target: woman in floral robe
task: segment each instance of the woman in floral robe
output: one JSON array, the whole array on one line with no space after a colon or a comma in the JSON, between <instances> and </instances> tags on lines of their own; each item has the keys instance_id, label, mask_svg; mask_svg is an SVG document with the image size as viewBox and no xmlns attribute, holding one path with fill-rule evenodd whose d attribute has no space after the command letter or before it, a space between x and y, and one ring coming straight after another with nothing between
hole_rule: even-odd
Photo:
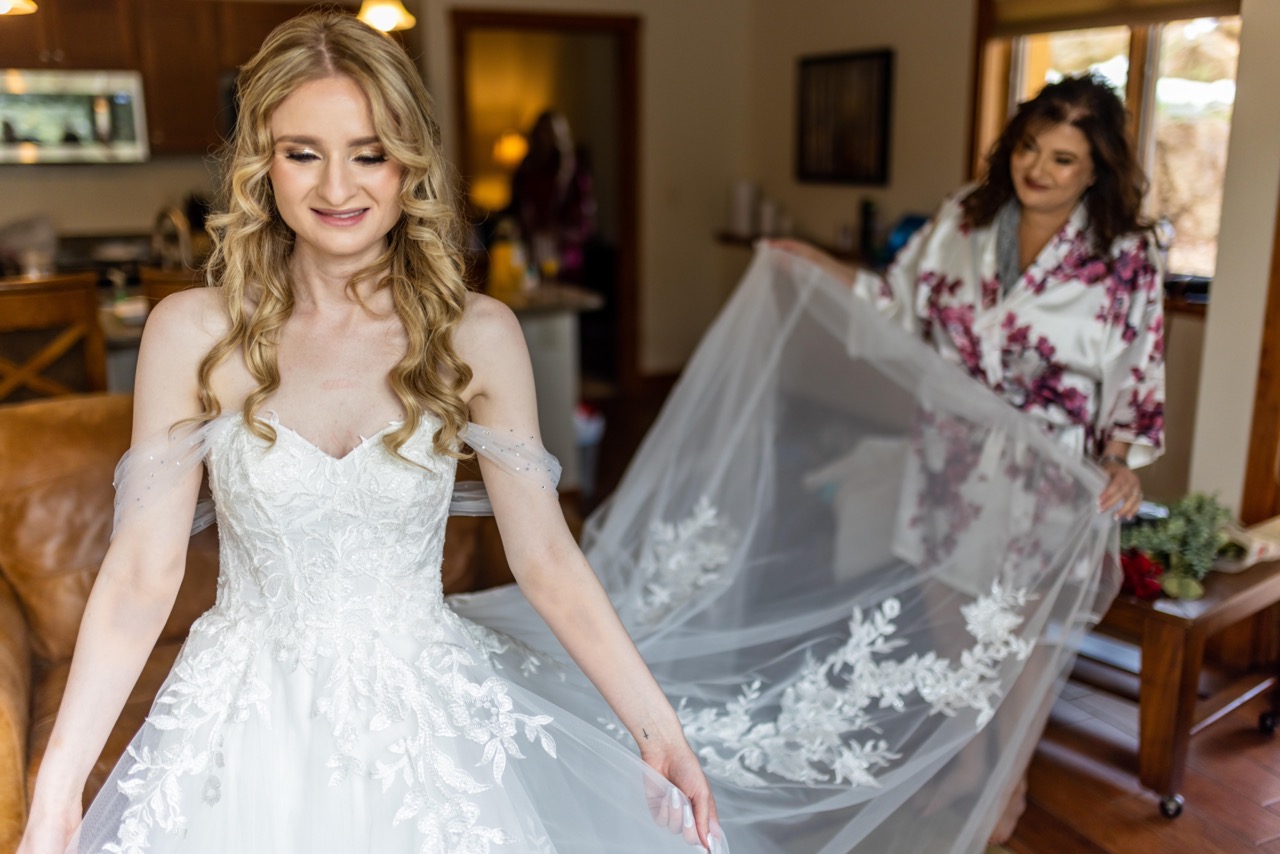
<instances>
[{"instance_id":1,"label":"woman in floral robe","mask_svg":"<svg viewBox=\"0 0 1280 854\"><path fill-rule=\"evenodd\" d=\"M1163 428L1163 327L1161 278L1147 236L1129 233L1115 241L1109 258L1098 256L1093 249L1086 203L1078 202L1061 228L1005 290L998 273L996 229L967 224L962 194L947 200L933 220L914 236L884 277L860 271L853 284L856 291L1021 410L1043 421L1052 434L1080 453L1094 458L1123 457L1130 466L1144 465L1161 453Z\"/></svg>"},{"instance_id":2,"label":"woman in floral robe","mask_svg":"<svg viewBox=\"0 0 1280 854\"><path fill-rule=\"evenodd\" d=\"M1162 451L1164 385L1162 279L1153 241L1139 216L1146 181L1126 139L1124 108L1110 86L1087 74L1051 84L1018 110L991 151L985 179L947 199L930 223L914 235L884 275L846 268L810 246L785 240L776 244L844 275L856 293L1015 406L1038 420L1061 442L1099 464L1109 478L1098 505L1124 519L1133 516L1142 501L1140 482L1131 469L1154 460ZM1025 780L1010 794L1009 805L992 838L997 843L1010 837L1024 806Z\"/></svg>"}]
</instances>

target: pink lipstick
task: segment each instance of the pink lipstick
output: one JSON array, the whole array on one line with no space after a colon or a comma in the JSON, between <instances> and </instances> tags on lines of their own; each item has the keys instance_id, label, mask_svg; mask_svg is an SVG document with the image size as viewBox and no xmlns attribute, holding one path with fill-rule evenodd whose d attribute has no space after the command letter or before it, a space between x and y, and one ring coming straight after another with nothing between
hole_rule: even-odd
<instances>
[{"instance_id":1,"label":"pink lipstick","mask_svg":"<svg viewBox=\"0 0 1280 854\"><path fill-rule=\"evenodd\" d=\"M318 209L312 208L313 213L324 223L336 227L351 227L360 223L368 212L369 208L361 208L342 210Z\"/></svg>"}]
</instances>

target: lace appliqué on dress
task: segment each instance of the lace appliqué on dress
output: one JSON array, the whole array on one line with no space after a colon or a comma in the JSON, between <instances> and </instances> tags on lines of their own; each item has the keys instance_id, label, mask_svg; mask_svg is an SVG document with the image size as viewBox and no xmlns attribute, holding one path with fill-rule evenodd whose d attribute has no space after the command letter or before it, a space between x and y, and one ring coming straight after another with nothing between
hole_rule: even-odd
<instances>
[{"instance_id":1,"label":"lace appliqu\u00e9 on dress","mask_svg":"<svg viewBox=\"0 0 1280 854\"><path fill-rule=\"evenodd\" d=\"M222 784L216 772L225 762L220 747L222 729L228 721L244 722L253 713L267 717L264 701L270 692L265 683L245 673L245 665L254 650L240 639L230 636L225 644L184 658L175 665L173 681L157 699L147 722L157 730L181 735L176 741L169 737L154 748L144 745L128 748L127 755L133 762L118 789L131 802L123 813L118 841L102 848L109 854L138 854L148 848L151 832L157 828L167 833L178 833L186 828L179 777L208 773L201 797L209 805L218 802Z\"/></svg>"},{"instance_id":2,"label":"lace appliqu\u00e9 on dress","mask_svg":"<svg viewBox=\"0 0 1280 854\"><path fill-rule=\"evenodd\" d=\"M556 757L556 743L547 729L553 718L516 712L506 681L493 676L476 682L465 671L478 663L466 648L440 643L426 650L412 667L376 644L366 660L335 668L325 686L326 695L317 705L317 715L328 719L340 750L327 763L332 772L328 784L337 785L358 774L381 782L384 793L401 781L407 788L393 823L413 820L422 835L421 854L449 851L488 852L491 845L516 841L506 830L477 823L481 809L465 797L501 785L508 758L524 758L518 736ZM148 849L152 831L180 832L186 827L179 777L209 773L203 792L207 803L216 803L221 786L217 773L223 763L218 745L225 725L246 720L253 713L265 719L269 689L261 680L246 676L238 681L230 671L247 658L248 645L245 656L235 656L223 644L185 662L147 720L150 726L182 737L155 751L145 746L128 753L134 762L118 789L131 800L123 818L118 842L103 849L112 854L140 854ZM411 732L389 744L390 760L375 762L372 770L357 754L362 737L351 718L372 711L367 728L375 732L407 723ZM439 740L463 738L483 747L479 765L487 769L487 780L457 766Z\"/></svg>"},{"instance_id":3,"label":"lace appliqu\u00e9 on dress","mask_svg":"<svg viewBox=\"0 0 1280 854\"><path fill-rule=\"evenodd\" d=\"M729 561L735 536L706 496L698 500L690 516L675 524L656 521L651 524L637 568L644 582L639 599L638 616L643 623L652 624L674 612L694 598L700 591L720 578L720 571Z\"/></svg>"},{"instance_id":4,"label":"lace appliqu\u00e9 on dress","mask_svg":"<svg viewBox=\"0 0 1280 854\"><path fill-rule=\"evenodd\" d=\"M930 704L931 712L951 716L963 709L976 709L978 729L987 723L996 711L993 702L1001 695L999 664L1011 657L1025 661L1033 644L1013 634L1024 620L1017 611L1030 600L1024 590L1005 590L997 581L989 594L962 608L967 630L976 643L961 653L958 665L932 652L900 661L884 658L906 642L894 639L901 605L892 597L868 614L854 608L847 643L822 659L810 659L793 682L766 691L762 679L743 685L739 697L729 703L695 708L687 698L678 707L687 738L696 746L709 774L744 787L765 787L782 780L809 785L849 783L855 786L879 787L873 768L886 768L898 757L883 739L856 740L857 733L874 729L871 708L903 710L905 697L914 693Z\"/></svg>"},{"instance_id":5,"label":"lace appliqu\u00e9 on dress","mask_svg":"<svg viewBox=\"0 0 1280 854\"><path fill-rule=\"evenodd\" d=\"M562 663L550 656L536 651L518 640L478 623L468 622L463 626L479 651L484 654L489 664L499 671L505 668L511 663L503 657L511 657L517 660L520 673L527 677L535 675L544 665L553 669L562 683L568 677Z\"/></svg>"},{"instance_id":6,"label":"lace appliqu\u00e9 on dress","mask_svg":"<svg viewBox=\"0 0 1280 854\"><path fill-rule=\"evenodd\" d=\"M457 617L443 602L439 572L444 513L452 483L452 461L429 454L427 431L419 431L406 446L429 472L408 466L368 442L344 459L331 459L285 430L271 447L247 433L239 419L228 419L211 435L210 478L221 494L219 523L223 544L217 604L193 624L187 644L129 756L131 763L116 786L127 799L116 840L101 849L112 854L141 854L156 845L158 835L192 832L191 778L207 775L199 799L217 805L236 763L224 759L222 744L237 725L272 725L271 709L290 691L315 692L311 713L320 750L328 750L329 786L352 785L362 779L385 792L404 786L391 825L414 822L421 854L487 854L493 845L522 843L523 828L499 826L501 817L484 812L479 794L501 786L510 760L527 757L521 739L556 758L550 715L518 710L508 682L493 673L498 653L528 672L542 663L510 639ZM302 721L281 720L277 727L306 726ZM296 687L278 692L276 685L289 682ZM408 515L392 510L408 505Z\"/></svg>"},{"instance_id":7,"label":"lace appliqu\u00e9 on dress","mask_svg":"<svg viewBox=\"0 0 1280 854\"><path fill-rule=\"evenodd\" d=\"M488 854L491 844L507 844L516 841L506 830L479 824L480 807L464 797L501 785L508 757L525 758L516 739L519 732L531 743L538 744L551 758L556 756L555 741L544 727L553 721L549 715L529 715L516 712L505 681L492 676L479 683L469 679L462 669L476 665L473 657L463 648L442 646L424 652L416 667L424 682L435 686L445 697L444 706L437 705L426 691L421 691L409 704L418 714L419 725L416 735L397 739L389 746L395 760L377 762L371 776L380 782L385 793L400 780L408 787L392 823L412 820L423 837L420 854L444 851L461 851ZM487 766L492 782L481 780L455 764L447 753L436 746L436 739L460 737L484 746L479 765Z\"/></svg>"}]
</instances>

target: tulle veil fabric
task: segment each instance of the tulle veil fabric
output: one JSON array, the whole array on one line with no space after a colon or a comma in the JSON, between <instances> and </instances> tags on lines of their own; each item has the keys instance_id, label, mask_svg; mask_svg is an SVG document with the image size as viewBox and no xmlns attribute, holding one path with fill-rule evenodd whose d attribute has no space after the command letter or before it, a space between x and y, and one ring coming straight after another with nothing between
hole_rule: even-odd
<instances>
[{"instance_id":1,"label":"tulle veil fabric","mask_svg":"<svg viewBox=\"0 0 1280 854\"><path fill-rule=\"evenodd\" d=\"M649 665L678 709L689 739L709 773L724 830L734 852L981 851L1013 775L1019 772L1080 641L1118 590L1115 522L1095 509L1103 474L1045 436L1042 428L851 295L849 288L812 264L766 247L760 250L735 293L700 345L614 494L588 521L583 548ZM447 599L456 614L558 660L556 666L523 679L520 689L540 693L634 750L634 744L515 586ZM120 524L145 523L147 485L162 456L191 468L201 459L199 430L158 448L135 448L118 473ZM554 469L539 448L482 439L470 428L466 440L510 474L553 485ZM471 492L457 501L462 512L483 512L483 500Z\"/></svg>"},{"instance_id":2,"label":"tulle veil fabric","mask_svg":"<svg viewBox=\"0 0 1280 854\"><path fill-rule=\"evenodd\" d=\"M730 301L701 343L614 494L588 521L583 547L650 666L680 711L689 738L711 775L720 815L735 852L974 851L985 845L1012 776L1020 773L1082 638L1119 590L1115 521L1095 509L1104 475L1056 443L1038 425L878 314L825 271L791 255L763 246ZM541 647L554 641L511 589L461 597L457 611Z\"/></svg>"}]
</instances>

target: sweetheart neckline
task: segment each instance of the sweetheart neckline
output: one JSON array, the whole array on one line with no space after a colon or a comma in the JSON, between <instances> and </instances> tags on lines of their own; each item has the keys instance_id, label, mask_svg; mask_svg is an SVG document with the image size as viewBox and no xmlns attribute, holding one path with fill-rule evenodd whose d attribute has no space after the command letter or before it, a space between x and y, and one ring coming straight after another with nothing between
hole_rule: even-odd
<instances>
[{"instance_id":1,"label":"sweetheart neckline","mask_svg":"<svg viewBox=\"0 0 1280 854\"><path fill-rule=\"evenodd\" d=\"M349 460L364 448L371 445L386 434L404 423L401 419L390 419L382 428L367 436L360 435L360 442L341 456L337 456L322 448L295 429L280 420L278 414L271 410L263 412L264 419L281 433L291 436L304 446L331 462L340 463ZM241 426L247 429L247 424L242 414L240 421Z\"/></svg>"}]
</instances>

